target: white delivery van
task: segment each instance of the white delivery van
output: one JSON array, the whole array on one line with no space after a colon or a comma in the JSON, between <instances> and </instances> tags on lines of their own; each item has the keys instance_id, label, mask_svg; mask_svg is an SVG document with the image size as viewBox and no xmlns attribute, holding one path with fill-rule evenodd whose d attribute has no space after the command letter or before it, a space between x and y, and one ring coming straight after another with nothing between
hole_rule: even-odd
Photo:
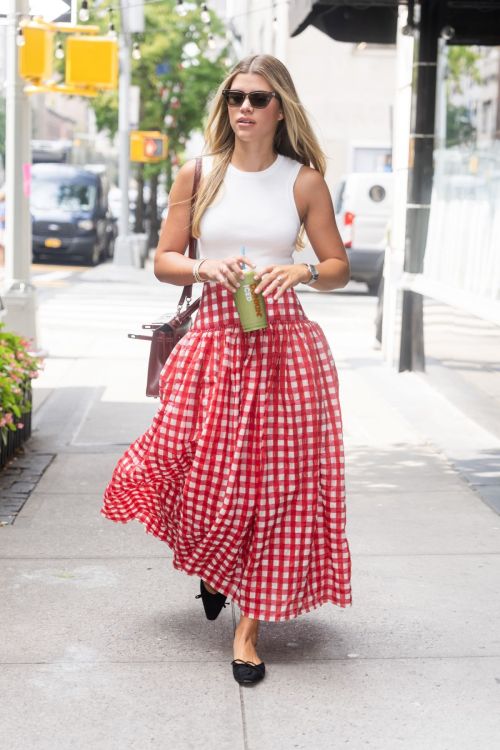
<instances>
[{"instance_id":1,"label":"white delivery van","mask_svg":"<svg viewBox=\"0 0 500 750\"><path fill-rule=\"evenodd\" d=\"M364 282L368 285L370 293L376 293L382 275L388 222L391 218L393 201L393 172L378 172L362 173L345 174L336 186L333 197L337 224L349 258L351 269L351 279ZM317 263L316 256L310 245L295 253L294 258L296 263L304 262Z\"/></svg>"},{"instance_id":2,"label":"white delivery van","mask_svg":"<svg viewBox=\"0 0 500 750\"><path fill-rule=\"evenodd\" d=\"M342 177L335 190L334 203L337 224L349 257L351 269L351 278L356 281L366 282L371 293L376 293L382 274L388 222L391 216L393 201L393 172L356 173L350 173Z\"/></svg>"}]
</instances>

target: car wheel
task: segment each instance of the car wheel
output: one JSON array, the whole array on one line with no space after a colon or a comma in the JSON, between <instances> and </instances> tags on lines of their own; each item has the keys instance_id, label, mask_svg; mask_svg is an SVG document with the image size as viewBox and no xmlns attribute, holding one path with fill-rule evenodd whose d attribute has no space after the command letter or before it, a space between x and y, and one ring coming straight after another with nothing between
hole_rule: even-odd
<instances>
[{"instance_id":1,"label":"car wheel","mask_svg":"<svg viewBox=\"0 0 500 750\"><path fill-rule=\"evenodd\" d=\"M378 296L379 289L381 280L381 277L375 281L369 282L367 282L368 289L368 293L373 296Z\"/></svg>"},{"instance_id":2,"label":"car wheel","mask_svg":"<svg viewBox=\"0 0 500 750\"><path fill-rule=\"evenodd\" d=\"M87 256L87 265L91 266L95 266L99 263L100 259L100 249L98 244L96 243L89 252Z\"/></svg>"}]
</instances>

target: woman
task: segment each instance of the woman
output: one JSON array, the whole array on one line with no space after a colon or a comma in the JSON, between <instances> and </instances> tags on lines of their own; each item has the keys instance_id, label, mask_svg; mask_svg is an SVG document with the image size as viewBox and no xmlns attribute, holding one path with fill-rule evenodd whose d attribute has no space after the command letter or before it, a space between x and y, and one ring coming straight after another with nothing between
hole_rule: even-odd
<instances>
[{"instance_id":1,"label":"woman","mask_svg":"<svg viewBox=\"0 0 500 750\"><path fill-rule=\"evenodd\" d=\"M344 287L349 279L349 264L336 224L329 192L323 177L325 161L286 68L275 57L260 55L244 59L233 69L216 94L205 137L211 158L203 158L203 175L193 214L193 234L199 237L200 258L196 262L184 256L189 237L190 203L195 166L191 161L181 168L171 190L168 216L163 225L155 258L155 274L160 281L182 286L193 282L193 275L204 282L200 308L193 327L172 352L160 379L161 406L149 430L131 446L119 463L105 495L103 514L116 522L137 519L174 550L173 567L200 578L200 593L207 617L214 620L230 596L238 605L242 616L234 634L233 677L244 685L263 678L266 666L256 651L259 621L285 621L329 601L342 607L351 605L349 548L345 533L344 464L337 372L321 327L306 318L293 287L303 282L323 291ZM258 287L266 299L268 328L244 334L232 299L246 264L256 268ZM293 262L292 252L304 228L320 262L315 266Z\"/></svg>"}]
</instances>

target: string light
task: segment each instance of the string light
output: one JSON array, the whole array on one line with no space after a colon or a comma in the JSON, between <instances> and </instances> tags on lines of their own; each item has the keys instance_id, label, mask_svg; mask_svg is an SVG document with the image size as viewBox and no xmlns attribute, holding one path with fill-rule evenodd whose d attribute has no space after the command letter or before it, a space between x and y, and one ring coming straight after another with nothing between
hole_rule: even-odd
<instances>
[{"instance_id":1,"label":"string light","mask_svg":"<svg viewBox=\"0 0 500 750\"><path fill-rule=\"evenodd\" d=\"M183 0L178 0L178 1L175 7L175 11L177 12L179 16L183 17L187 14L187 10L184 4Z\"/></svg>"},{"instance_id":2,"label":"string light","mask_svg":"<svg viewBox=\"0 0 500 750\"><path fill-rule=\"evenodd\" d=\"M210 24L211 19L210 16L206 2L203 2L201 8L201 21L206 24Z\"/></svg>"},{"instance_id":3,"label":"string light","mask_svg":"<svg viewBox=\"0 0 500 750\"><path fill-rule=\"evenodd\" d=\"M79 20L83 22L87 22L88 21L90 16L88 4L88 0L82 0L81 5L79 12Z\"/></svg>"},{"instance_id":4,"label":"string light","mask_svg":"<svg viewBox=\"0 0 500 750\"><path fill-rule=\"evenodd\" d=\"M116 38L117 34L116 33L116 29L113 18L113 8L109 6L108 11L109 15L108 36L112 38Z\"/></svg>"},{"instance_id":5,"label":"string light","mask_svg":"<svg viewBox=\"0 0 500 750\"><path fill-rule=\"evenodd\" d=\"M25 46L26 42L22 27L20 26L19 26L17 31L16 40L16 46L21 47Z\"/></svg>"},{"instance_id":6,"label":"string light","mask_svg":"<svg viewBox=\"0 0 500 750\"><path fill-rule=\"evenodd\" d=\"M65 55L63 45L61 41L60 40L57 44L55 52L55 57L60 60L64 59Z\"/></svg>"},{"instance_id":7,"label":"string light","mask_svg":"<svg viewBox=\"0 0 500 750\"><path fill-rule=\"evenodd\" d=\"M278 6L289 5L290 0L275 0L271 3L233 14L232 15L232 19L244 17L270 9L273 9ZM158 4L164 4L165 0L128 0L125 6L127 10L133 8L141 7ZM97 11L97 15L102 18L105 16L106 10L101 9ZM121 9L120 4L112 7L109 9L120 11ZM184 5L183 0L179 0L176 7L180 5ZM187 15L188 10L185 6L182 14Z\"/></svg>"},{"instance_id":8,"label":"string light","mask_svg":"<svg viewBox=\"0 0 500 750\"><path fill-rule=\"evenodd\" d=\"M134 42L133 45L132 52L132 56L134 60L140 60L141 58L141 53L140 46L138 42Z\"/></svg>"}]
</instances>

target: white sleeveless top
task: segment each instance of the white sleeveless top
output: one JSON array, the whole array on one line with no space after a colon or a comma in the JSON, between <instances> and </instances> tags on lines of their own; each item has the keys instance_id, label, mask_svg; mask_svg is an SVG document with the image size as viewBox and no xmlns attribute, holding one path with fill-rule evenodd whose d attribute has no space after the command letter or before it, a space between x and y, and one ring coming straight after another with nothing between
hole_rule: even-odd
<instances>
[{"instance_id":1,"label":"white sleeveless top","mask_svg":"<svg viewBox=\"0 0 500 750\"><path fill-rule=\"evenodd\" d=\"M199 257L217 259L240 254L243 245L246 255L259 267L270 264L293 264L295 243L300 226L300 221L293 194L293 187L302 164L292 159L279 154L271 166L264 170L256 172L242 171L229 164L223 183L213 203L204 213L200 224ZM211 160L207 157L202 160L204 173L210 168Z\"/></svg>"}]
</instances>

